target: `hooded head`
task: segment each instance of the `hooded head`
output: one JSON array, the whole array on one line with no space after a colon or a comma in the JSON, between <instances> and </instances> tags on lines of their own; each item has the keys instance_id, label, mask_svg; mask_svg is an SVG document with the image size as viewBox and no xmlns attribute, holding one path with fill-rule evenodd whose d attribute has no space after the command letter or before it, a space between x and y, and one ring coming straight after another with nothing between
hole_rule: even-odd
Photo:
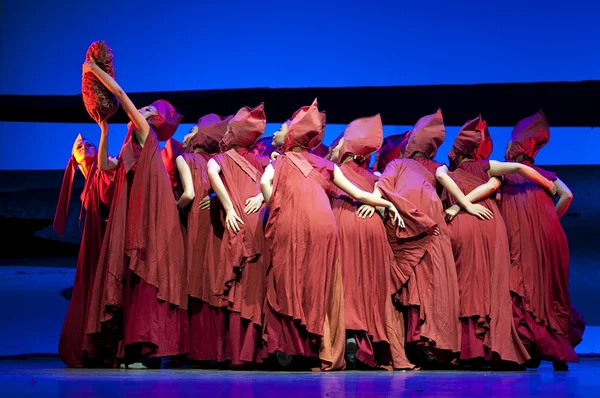
<instances>
[{"instance_id":1,"label":"hooded head","mask_svg":"<svg viewBox=\"0 0 600 398\"><path fill-rule=\"evenodd\" d=\"M493 149L493 145L486 122L479 116L467 122L460 130L454 142L452 149L448 155L450 164L453 168L457 167L461 158L466 157L478 161L488 159Z\"/></svg>"},{"instance_id":2,"label":"hooded head","mask_svg":"<svg viewBox=\"0 0 600 398\"><path fill-rule=\"evenodd\" d=\"M550 137L549 132L549 126L545 116L541 110L535 114L518 122L512 132L511 139L508 145L505 157L506 161L515 161L519 155L523 155L533 161L538 153L548 142Z\"/></svg>"},{"instance_id":3,"label":"hooded head","mask_svg":"<svg viewBox=\"0 0 600 398\"><path fill-rule=\"evenodd\" d=\"M221 152L225 152L235 147L248 148L252 146L264 132L266 125L266 116L264 110L264 102L252 109L248 107L243 107L229 120L225 134L219 145Z\"/></svg>"},{"instance_id":4,"label":"hooded head","mask_svg":"<svg viewBox=\"0 0 600 398\"><path fill-rule=\"evenodd\" d=\"M379 172L383 172L388 164L401 156L401 146L406 144L409 133L405 132L406 133L389 136L384 139L381 147L377 153L375 162L374 169Z\"/></svg>"},{"instance_id":5,"label":"hooded head","mask_svg":"<svg viewBox=\"0 0 600 398\"><path fill-rule=\"evenodd\" d=\"M97 153L96 146L90 141L86 139L79 133L74 142L72 148L72 152L66 167L64 174L58 203L53 224L54 228L61 237L64 236L72 189L72 185L76 169L81 164L86 163L89 165L95 163L97 158Z\"/></svg>"},{"instance_id":6,"label":"hooded head","mask_svg":"<svg viewBox=\"0 0 600 398\"><path fill-rule=\"evenodd\" d=\"M304 106L294 113L289 124L287 134L285 135L283 147L284 151L288 151L293 148L298 147L309 151L315 149L322 141L324 135L326 119L325 112L319 112L317 100L316 98L310 106Z\"/></svg>"},{"instance_id":7,"label":"hooded head","mask_svg":"<svg viewBox=\"0 0 600 398\"><path fill-rule=\"evenodd\" d=\"M383 138L383 126L380 114L374 116L356 119L348 125L343 135L343 140L337 158L338 163L342 163L348 156L353 156L362 162L381 147Z\"/></svg>"},{"instance_id":8,"label":"hooded head","mask_svg":"<svg viewBox=\"0 0 600 398\"><path fill-rule=\"evenodd\" d=\"M417 152L422 153L432 160L437 153L437 151L445 139L445 129L441 109L439 109L436 113L422 117L415 125L407 143L405 151L405 157L408 158L412 157Z\"/></svg>"},{"instance_id":9,"label":"hooded head","mask_svg":"<svg viewBox=\"0 0 600 398\"><path fill-rule=\"evenodd\" d=\"M228 122L234 117L232 116L223 117L215 114L209 114L200 118L195 126L191 129L189 134L184 137L183 149L184 148L186 152L192 152L196 149L201 149L208 153L213 154L219 152L219 144L224 137Z\"/></svg>"},{"instance_id":10,"label":"hooded head","mask_svg":"<svg viewBox=\"0 0 600 398\"><path fill-rule=\"evenodd\" d=\"M167 101L162 99L156 101L148 107L142 108L141 112L146 118L148 123L155 131L159 141L166 141L172 137L176 131L183 117L174 107L174 106Z\"/></svg>"}]
</instances>

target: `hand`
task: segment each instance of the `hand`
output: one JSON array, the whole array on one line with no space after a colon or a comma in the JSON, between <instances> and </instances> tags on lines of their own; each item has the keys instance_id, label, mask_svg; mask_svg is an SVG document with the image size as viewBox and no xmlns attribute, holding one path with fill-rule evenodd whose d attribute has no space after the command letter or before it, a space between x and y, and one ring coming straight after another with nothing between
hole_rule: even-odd
<instances>
[{"instance_id":1,"label":"hand","mask_svg":"<svg viewBox=\"0 0 600 398\"><path fill-rule=\"evenodd\" d=\"M445 211L445 218L446 222L450 222L459 214L461 209L460 206L459 206L455 204L455 205L452 206Z\"/></svg>"},{"instance_id":2,"label":"hand","mask_svg":"<svg viewBox=\"0 0 600 398\"><path fill-rule=\"evenodd\" d=\"M375 211L375 208L370 205L364 204L358 208L356 213L358 218L363 218L363 219L372 217Z\"/></svg>"},{"instance_id":3,"label":"hand","mask_svg":"<svg viewBox=\"0 0 600 398\"><path fill-rule=\"evenodd\" d=\"M82 68L82 76L86 74L87 73L91 72L93 73L96 66L96 63L93 61L87 61L83 63Z\"/></svg>"},{"instance_id":4,"label":"hand","mask_svg":"<svg viewBox=\"0 0 600 398\"><path fill-rule=\"evenodd\" d=\"M464 208L466 212L482 220L489 220L493 218L493 214L490 210L483 206L478 204L471 204Z\"/></svg>"},{"instance_id":5,"label":"hand","mask_svg":"<svg viewBox=\"0 0 600 398\"><path fill-rule=\"evenodd\" d=\"M392 225L397 225L401 228L405 228L405 224L398 211L392 203L388 208L389 215L392 220Z\"/></svg>"},{"instance_id":6,"label":"hand","mask_svg":"<svg viewBox=\"0 0 600 398\"><path fill-rule=\"evenodd\" d=\"M273 153L272 151L269 157L271 161L275 160L279 155L280 157L280 153L276 152L278 151L273 151Z\"/></svg>"},{"instance_id":7,"label":"hand","mask_svg":"<svg viewBox=\"0 0 600 398\"><path fill-rule=\"evenodd\" d=\"M97 121L97 123L103 132L108 132L108 124L107 120L100 120L102 121Z\"/></svg>"},{"instance_id":8,"label":"hand","mask_svg":"<svg viewBox=\"0 0 600 398\"><path fill-rule=\"evenodd\" d=\"M261 207L264 200L263 201L263 197L260 193L259 195L250 198L246 201L244 210L246 214L251 214L257 212Z\"/></svg>"},{"instance_id":9,"label":"hand","mask_svg":"<svg viewBox=\"0 0 600 398\"><path fill-rule=\"evenodd\" d=\"M211 205L211 197L208 195L201 200L199 204L199 208L203 210L207 210L210 209Z\"/></svg>"},{"instance_id":10,"label":"hand","mask_svg":"<svg viewBox=\"0 0 600 398\"><path fill-rule=\"evenodd\" d=\"M193 201L194 197L195 196L189 193L185 192L181 195L181 196L177 203L177 207L181 209L186 207Z\"/></svg>"},{"instance_id":11,"label":"hand","mask_svg":"<svg viewBox=\"0 0 600 398\"><path fill-rule=\"evenodd\" d=\"M229 211L228 211L226 215L225 222L228 229L229 229L236 234L240 231L240 227L239 224L245 224L233 209Z\"/></svg>"}]
</instances>

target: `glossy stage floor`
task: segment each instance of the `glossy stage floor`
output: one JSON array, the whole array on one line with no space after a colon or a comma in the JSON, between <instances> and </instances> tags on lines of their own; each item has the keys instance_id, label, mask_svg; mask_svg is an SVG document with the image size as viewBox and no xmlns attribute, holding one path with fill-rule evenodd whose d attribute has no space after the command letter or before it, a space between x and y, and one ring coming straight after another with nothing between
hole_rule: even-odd
<instances>
[{"instance_id":1,"label":"glossy stage floor","mask_svg":"<svg viewBox=\"0 0 600 398\"><path fill-rule=\"evenodd\" d=\"M531 396L572 397L600 397L600 359L582 359L580 363L571 365L569 372L554 372L550 363L543 363L539 369L522 372L484 372L430 371L408 372L361 371L330 373L207 371L201 370L101 370L67 369L57 358L44 359L0 360L0 396L4 398L24 396L63 397L174 397L178 396L259 398L278 397L302 397L315 396L326 397L363 396L367 397L384 396L452 397L456 396L473 397L527 397Z\"/></svg>"}]
</instances>

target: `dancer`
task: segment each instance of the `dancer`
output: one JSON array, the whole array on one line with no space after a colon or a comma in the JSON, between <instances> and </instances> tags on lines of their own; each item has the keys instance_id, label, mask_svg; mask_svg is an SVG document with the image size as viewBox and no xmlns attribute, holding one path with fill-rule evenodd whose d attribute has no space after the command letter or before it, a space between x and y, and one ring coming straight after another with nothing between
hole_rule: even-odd
<instances>
[{"instance_id":1,"label":"dancer","mask_svg":"<svg viewBox=\"0 0 600 398\"><path fill-rule=\"evenodd\" d=\"M90 367L110 365L115 353L104 348L108 342L92 338L84 333L90 298L103 239L110 205L114 191L114 171L101 171L98 167L97 148L92 142L84 138L79 134L74 142L71 155L65 171L53 225L60 236L64 236L73 180L76 168L80 170L86 180L81 196L82 204L81 216L85 209L85 218L82 239L76 266L75 277L72 295L60 335L59 346L59 356L67 366L73 368ZM103 131L108 131L108 124L104 121L98 124Z\"/></svg>"},{"instance_id":2,"label":"dancer","mask_svg":"<svg viewBox=\"0 0 600 398\"><path fill-rule=\"evenodd\" d=\"M452 233L452 246L457 269L460 293L460 316L462 328L461 361L474 366L490 365L501 368L524 364L530 357L518 337L513 321L509 286L510 268L508 241L504 222L491 194L500 187L500 181L496 177L517 173L547 189L553 188L551 182L529 167L515 163L505 163L487 160L492 150L492 143L486 123L479 117L466 123L461 129L448 156L454 171L449 172L446 166L439 167L436 173L438 180L451 196L446 197L450 206L457 203L464 208L475 202L493 213L483 219L461 212L455 218L451 211L447 213ZM471 194L468 198L464 193Z\"/></svg>"},{"instance_id":3,"label":"dancer","mask_svg":"<svg viewBox=\"0 0 600 398\"><path fill-rule=\"evenodd\" d=\"M131 122L119 158L110 160L107 155L108 131L102 135L99 151L99 163L102 170L116 169L116 184L114 198L96 274L92 304L93 316L88 317L86 333L94 334L121 327L122 341L118 356L123 365L142 368L160 366L160 357L171 357L187 353L187 291L185 282L184 243L177 209L170 182L159 152L158 140L169 140L183 118L168 101L160 100L138 111L135 106L117 82L92 62L83 64L83 73L92 73L116 96Z\"/></svg>"},{"instance_id":4,"label":"dancer","mask_svg":"<svg viewBox=\"0 0 600 398\"><path fill-rule=\"evenodd\" d=\"M566 362L577 362L578 358L573 348L581 339L582 331L573 334L572 314L579 314L571 308L568 286L569 264L570 259L567 239L559 219L565 214L573 199L572 191L553 173L533 166L536 154L549 142L549 127L544 114L540 111L515 125L506 153L506 161L520 163L531 167L553 182L559 196L556 205L547 190L519 175L506 176L502 188L501 210L506 223L510 247L511 271L511 290L513 297L513 309L519 335L536 363L541 359L553 361L556 370L567 370ZM570 334L576 336L574 341L569 341Z\"/></svg>"},{"instance_id":5,"label":"dancer","mask_svg":"<svg viewBox=\"0 0 600 398\"><path fill-rule=\"evenodd\" d=\"M445 129L440 109L434 114L423 117L416 124L406 140L401 143L399 150L406 158L397 159L388 164L378 182L375 193L389 200L407 200L429 220L429 228L421 230L420 239L408 239L388 227L388 238L395 254L396 261L403 272L397 283L402 286L400 299L406 311L407 321L406 331L408 346L414 354L409 356L412 362L422 367L443 367L454 364L460 350L459 295L456 269L452 253L450 231L445 222L442 203L438 193L435 171L440 164L432 160L445 137ZM359 210L359 214L374 210L364 207ZM484 210L474 206L470 211L479 212Z\"/></svg>"},{"instance_id":6,"label":"dancer","mask_svg":"<svg viewBox=\"0 0 600 398\"><path fill-rule=\"evenodd\" d=\"M263 171L261 159L249 151L263 133L266 126L264 103L253 109L243 106L228 123L226 132L220 143L220 153L208 161L208 175L213 189L220 201L225 213L225 223L226 229L222 243L219 273L215 278L216 283L213 287L213 294L220 296L227 296L229 301L229 343L231 355L231 366L237 368L257 362L262 362L261 341L262 317L262 307L264 303L267 257L263 227L265 212L263 196L260 190L260 181Z\"/></svg>"},{"instance_id":7,"label":"dancer","mask_svg":"<svg viewBox=\"0 0 600 398\"><path fill-rule=\"evenodd\" d=\"M330 184L334 193L332 207L338 231L344 295L344 318L347 335L346 363L349 369L355 366L356 359L372 368L380 366L387 369L412 369L413 365L407 359L404 351L404 321L401 313L395 309L392 297L400 287L393 288L392 275L398 273L397 267L392 250L387 241L386 230L382 218L378 217L357 218L356 211L360 205L334 184ZM380 115L367 118L357 119L348 125L341 139L331 153L331 161L338 163L341 171L350 182L363 191L370 192L374 190L377 179L376 174L360 166L381 146L383 135L383 127Z\"/></svg>"},{"instance_id":8,"label":"dancer","mask_svg":"<svg viewBox=\"0 0 600 398\"><path fill-rule=\"evenodd\" d=\"M343 318L343 298L338 239L335 220L327 193L330 181L357 200L387 208L394 222L399 222L398 211L391 203L359 189L350 183L333 163L309 152L320 143L324 134L325 114L318 111L316 99L312 105L299 109L293 116L289 124L284 124L274 137L274 144L283 146L284 153L277 158L274 165L267 166L261 182L263 194L268 203L270 214L266 230L272 262L268 272L265 333L269 352L321 358L321 370L341 370L345 367L344 355L345 332Z\"/></svg>"}]
</instances>

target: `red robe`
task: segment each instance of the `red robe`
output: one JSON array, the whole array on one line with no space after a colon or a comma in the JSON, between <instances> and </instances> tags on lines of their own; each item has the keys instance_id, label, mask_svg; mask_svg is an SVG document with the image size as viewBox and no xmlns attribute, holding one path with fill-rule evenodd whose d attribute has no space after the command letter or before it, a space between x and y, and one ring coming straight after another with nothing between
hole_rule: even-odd
<instances>
[{"instance_id":1,"label":"red robe","mask_svg":"<svg viewBox=\"0 0 600 398\"><path fill-rule=\"evenodd\" d=\"M396 279L396 285L401 291L401 301L407 309L407 342L425 343L438 360L449 361L452 354L460 351L459 295L456 269L452 254L450 231L445 222L442 203L436 191L436 180L430 169L421 164L421 159L397 159L388 164L378 183L378 187L386 199L396 204L397 196L411 203L420 215L422 227L413 233L417 239L402 235L410 232L409 227L399 235L397 230L388 228L388 237L398 264L403 272ZM427 230L436 224L441 233L437 236L428 235Z\"/></svg>"},{"instance_id":2,"label":"red robe","mask_svg":"<svg viewBox=\"0 0 600 398\"><path fill-rule=\"evenodd\" d=\"M510 288L513 295L513 308L517 330L523 342L532 354L546 360L577 362L578 358L572 347L580 341L581 332L574 334L575 338L569 338L573 333L570 298L568 293L569 251L567 239L557 215L553 200L543 188L519 175L507 175L503 183L500 209L505 219L509 239L511 268L510 279ZM553 182L557 179L555 174L536 167L537 171Z\"/></svg>"},{"instance_id":3,"label":"red robe","mask_svg":"<svg viewBox=\"0 0 600 398\"><path fill-rule=\"evenodd\" d=\"M134 362L147 355L158 357L179 355L187 352L188 339L187 330L187 288L185 282L184 244L180 221L170 181L163 163L155 131L151 128L143 148L138 144L133 131L129 131L119 158L116 180L116 189L96 276L92 301L93 316L88 317L86 332L92 334L100 333L107 328L119 328L115 311L123 310L122 341L119 357L125 357L125 362Z\"/></svg>"},{"instance_id":4,"label":"red robe","mask_svg":"<svg viewBox=\"0 0 600 398\"><path fill-rule=\"evenodd\" d=\"M114 191L114 171L104 172L98 169L97 163L94 163L87 178L81 195L82 205L86 212L82 240L78 257L72 296L60 335L58 354L68 367L78 368L87 366L89 360L110 364L115 353L105 347L106 341L99 340L85 334L85 325L91 298L92 289L106 225L106 219Z\"/></svg>"},{"instance_id":5,"label":"red robe","mask_svg":"<svg viewBox=\"0 0 600 398\"><path fill-rule=\"evenodd\" d=\"M392 283L392 274L399 273L392 250L387 241L386 229L383 221L378 214L366 219L359 219L356 213L361 204L356 202L332 183L330 188L334 193L332 207L338 230L340 254L344 292L344 313L345 327L349 334L354 336L358 343L358 350L355 356L363 363L375 368L377 364L392 364L394 368L403 369L413 367L405 356L404 349L405 332L402 314L396 310L391 297L397 292ZM359 188L367 192L373 192L377 178L372 172L367 170L355 162L346 162L339 167L349 181Z\"/></svg>"},{"instance_id":6,"label":"red robe","mask_svg":"<svg viewBox=\"0 0 600 398\"><path fill-rule=\"evenodd\" d=\"M275 160L275 171L272 196L268 204L269 212L266 233L272 260L267 279L266 333L268 350L271 354L278 351L290 355L300 355L321 358L322 370L342 370L345 366L344 358L345 334L343 318L343 298L337 229L328 194L334 168L333 163L309 152L286 152Z\"/></svg>"},{"instance_id":7,"label":"red robe","mask_svg":"<svg viewBox=\"0 0 600 398\"><path fill-rule=\"evenodd\" d=\"M460 313L462 328L461 360L480 358L488 360L501 360L522 364L530 358L518 337L512 318L512 307L509 287L510 267L508 240L504 223L494 199L489 197L477 203L494 212L494 218L490 220L481 220L465 212L459 213L450 224L452 235L452 246L457 269L460 293ZM448 173L465 195L488 180L489 161L462 162L455 171ZM449 205L454 201L449 197Z\"/></svg>"},{"instance_id":8,"label":"red robe","mask_svg":"<svg viewBox=\"0 0 600 398\"><path fill-rule=\"evenodd\" d=\"M222 362L230 359L227 343L227 324L228 314L227 310L228 302L227 298L214 295L212 289L217 283L215 279L221 266L220 259L221 241L225 232L222 215L222 208L216 201L212 201L210 210L203 210L198 207L199 202L209 194L210 186L207 170L207 163L210 158L209 153L181 153L190 168L196 197L189 207L187 214L187 227L186 258L188 281L190 325L190 348L189 355L190 359L202 361L215 361Z\"/></svg>"},{"instance_id":9,"label":"red robe","mask_svg":"<svg viewBox=\"0 0 600 398\"><path fill-rule=\"evenodd\" d=\"M228 341L232 365L239 365L250 362L261 362L263 357L260 347L265 289L266 267L268 262L263 228L266 210L264 204L259 211L249 215L244 212L246 200L260 194L260 180L263 170L259 157L244 148L232 149L217 155L213 158L221 167L221 177L237 214L243 221L240 231L236 234L227 229L224 233L221 246L220 263L218 275L213 275L210 279L217 282L212 286L212 293L217 296L226 296L229 301L229 336Z\"/></svg>"}]
</instances>

